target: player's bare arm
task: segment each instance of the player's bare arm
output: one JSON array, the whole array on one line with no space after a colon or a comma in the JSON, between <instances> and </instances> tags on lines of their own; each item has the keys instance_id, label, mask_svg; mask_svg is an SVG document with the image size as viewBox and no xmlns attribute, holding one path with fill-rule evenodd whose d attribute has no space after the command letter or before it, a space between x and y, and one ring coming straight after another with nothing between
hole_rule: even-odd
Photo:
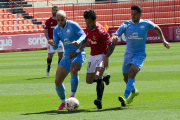
<instances>
[{"instance_id":1,"label":"player's bare arm","mask_svg":"<svg viewBox=\"0 0 180 120\"><path fill-rule=\"evenodd\" d=\"M108 45L108 50L106 56L104 58L104 65L105 69L108 69L108 59L113 52L115 47L115 43L113 42L109 44Z\"/></svg>"},{"instance_id":2,"label":"player's bare arm","mask_svg":"<svg viewBox=\"0 0 180 120\"><path fill-rule=\"evenodd\" d=\"M44 33L47 40L48 41L49 41L48 30L49 29L44 29Z\"/></svg>"},{"instance_id":3,"label":"player's bare arm","mask_svg":"<svg viewBox=\"0 0 180 120\"><path fill-rule=\"evenodd\" d=\"M83 40L81 45L76 51L71 53L69 56L70 60L71 59L78 53L83 49L89 44L89 41L86 37L85 40ZM74 41L73 40L73 42L74 42ZM76 42L77 42L77 41L76 40Z\"/></svg>"},{"instance_id":4,"label":"player's bare arm","mask_svg":"<svg viewBox=\"0 0 180 120\"><path fill-rule=\"evenodd\" d=\"M168 49L170 48L170 46L169 42L165 41L167 40L165 39L163 34L162 31L158 25L156 25L154 29L162 41L165 47Z\"/></svg>"}]
</instances>

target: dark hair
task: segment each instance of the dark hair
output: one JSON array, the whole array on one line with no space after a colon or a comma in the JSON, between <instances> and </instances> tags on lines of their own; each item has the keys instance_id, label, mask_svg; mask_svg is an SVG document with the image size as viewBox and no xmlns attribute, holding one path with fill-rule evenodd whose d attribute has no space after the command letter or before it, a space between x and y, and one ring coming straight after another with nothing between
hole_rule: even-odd
<instances>
[{"instance_id":1,"label":"dark hair","mask_svg":"<svg viewBox=\"0 0 180 120\"><path fill-rule=\"evenodd\" d=\"M140 13L142 13L142 7L138 5L135 5L131 7L131 10L136 10Z\"/></svg>"},{"instance_id":2,"label":"dark hair","mask_svg":"<svg viewBox=\"0 0 180 120\"><path fill-rule=\"evenodd\" d=\"M92 9L86 9L83 16L84 16L85 19L90 19L91 18L93 20L97 19L96 18L96 12Z\"/></svg>"},{"instance_id":3,"label":"dark hair","mask_svg":"<svg viewBox=\"0 0 180 120\"><path fill-rule=\"evenodd\" d=\"M59 11L59 7L57 6L53 6L52 9L53 11L53 8L57 8Z\"/></svg>"}]
</instances>

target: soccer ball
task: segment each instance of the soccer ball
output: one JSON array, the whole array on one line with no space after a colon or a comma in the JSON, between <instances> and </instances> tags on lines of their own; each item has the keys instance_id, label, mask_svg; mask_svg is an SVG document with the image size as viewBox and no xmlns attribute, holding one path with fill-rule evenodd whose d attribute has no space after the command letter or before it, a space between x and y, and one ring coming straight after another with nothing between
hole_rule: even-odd
<instances>
[{"instance_id":1,"label":"soccer ball","mask_svg":"<svg viewBox=\"0 0 180 120\"><path fill-rule=\"evenodd\" d=\"M65 106L68 111L73 111L77 110L79 106L79 102L76 98L72 97L71 97L65 100Z\"/></svg>"}]
</instances>

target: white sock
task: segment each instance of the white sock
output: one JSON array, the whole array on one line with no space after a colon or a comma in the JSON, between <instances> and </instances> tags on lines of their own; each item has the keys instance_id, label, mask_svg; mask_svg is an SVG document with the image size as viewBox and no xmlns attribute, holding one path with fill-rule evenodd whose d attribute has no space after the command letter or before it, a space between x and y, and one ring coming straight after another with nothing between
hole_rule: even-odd
<instances>
[{"instance_id":1,"label":"white sock","mask_svg":"<svg viewBox=\"0 0 180 120\"><path fill-rule=\"evenodd\" d=\"M65 99L60 101L62 102L60 103L65 103Z\"/></svg>"},{"instance_id":2,"label":"white sock","mask_svg":"<svg viewBox=\"0 0 180 120\"><path fill-rule=\"evenodd\" d=\"M75 93L77 92L71 92L70 97L75 97Z\"/></svg>"}]
</instances>

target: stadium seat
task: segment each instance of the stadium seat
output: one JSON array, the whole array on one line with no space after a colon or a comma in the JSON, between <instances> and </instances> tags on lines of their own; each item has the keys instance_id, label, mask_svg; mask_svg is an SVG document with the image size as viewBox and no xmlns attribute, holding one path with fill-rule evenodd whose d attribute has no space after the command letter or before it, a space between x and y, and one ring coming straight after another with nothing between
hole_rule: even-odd
<instances>
[{"instance_id":1,"label":"stadium seat","mask_svg":"<svg viewBox=\"0 0 180 120\"><path fill-rule=\"evenodd\" d=\"M18 27L16 25L14 28L14 32L18 32Z\"/></svg>"},{"instance_id":2,"label":"stadium seat","mask_svg":"<svg viewBox=\"0 0 180 120\"><path fill-rule=\"evenodd\" d=\"M5 26L3 26L3 32L8 32L8 28Z\"/></svg>"},{"instance_id":3,"label":"stadium seat","mask_svg":"<svg viewBox=\"0 0 180 120\"><path fill-rule=\"evenodd\" d=\"M12 26L8 26L8 32L13 32L14 30Z\"/></svg>"},{"instance_id":4,"label":"stadium seat","mask_svg":"<svg viewBox=\"0 0 180 120\"><path fill-rule=\"evenodd\" d=\"M38 26L36 25L34 25L33 28L34 31L38 31Z\"/></svg>"},{"instance_id":5,"label":"stadium seat","mask_svg":"<svg viewBox=\"0 0 180 120\"><path fill-rule=\"evenodd\" d=\"M23 32L24 31L23 26L18 26L18 30L19 32Z\"/></svg>"},{"instance_id":6,"label":"stadium seat","mask_svg":"<svg viewBox=\"0 0 180 120\"><path fill-rule=\"evenodd\" d=\"M32 32L34 30L33 25L29 25L28 28L28 30Z\"/></svg>"},{"instance_id":7,"label":"stadium seat","mask_svg":"<svg viewBox=\"0 0 180 120\"><path fill-rule=\"evenodd\" d=\"M38 25L38 30L43 31L44 31L43 25Z\"/></svg>"},{"instance_id":8,"label":"stadium seat","mask_svg":"<svg viewBox=\"0 0 180 120\"><path fill-rule=\"evenodd\" d=\"M3 21L4 20L4 16L2 15L0 15L0 21Z\"/></svg>"},{"instance_id":9,"label":"stadium seat","mask_svg":"<svg viewBox=\"0 0 180 120\"><path fill-rule=\"evenodd\" d=\"M0 33L3 33L3 27L0 27Z\"/></svg>"},{"instance_id":10,"label":"stadium seat","mask_svg":"<svg viewBox=\"0 0 180 120\"><path fill-rule=\"evenodd\" d=\"M10 14L9 13L8 19L10 20L14 20L14 15Z\"/></svg>"},{"instance_id":11,"label":"stadium seat","mask_svg":"<svg viewBox=\"0 0 180 120\"><path fill-rule=\"evenodd\" d=\"M3 25L3 22L1 20L0 22L0 27L4 26Z\"/></svg>"},{"instance_id":12,"label":"stadium seat","mask_svg":"<svg viewBox=\"0 0 180 120\"><path fill-rule=\"evenodd\" d=\"M2 9L0 9L0 15L3 15L4 14L4 10Z\"/></svg>"},{"instance_id":13,"label":"stadium seat","mask_svg":"<svg viewBox=\"0 0 180 120\"><path fill-rule=\"evenodd\" d=\"M19 25L18 24L18 21L15 20L13 21L15 26Z\"/></svg>"},{"instance_id":14,"label":"stadium seat","mask_svg":"<svg viewBox=\"0 0 180 120\"><path fill-rule=\"evenodd\" d=\"M24 20L24 24L27 25L28 25L28 20Z\"/></svg>"},{"instance_id":15,"label":"stadium seat","mask_svg":"<svg viewBox=\"0 0 180 120\"><path fill-rule=\"evenodd\" d=\"M28 26L26 25L23 26L23 31L29 32Z\"/></svg>"},{"instance_id":16,"label":"stadium seat","mask_svg":"<svg viewBox=\"0 0 180 120\"><path fill-rule=\"evenodd\" d=\"M4 20L8 20L9 18L10 17L6 14L4 14Z\"/></svg>"},{"instance_id":17,"label":"stadium seat","mask_svg":"<svg viewBox=\"0 0 180 120\"><path fill-rule=\"evenodd\" d=\"M17 19L21 20L24 19L22 14L17 14Z\"/></svg>"},{"instance_id":18,"label":"stadium seat","mask_svg":"<svg viewBox=\"0 0 180 120\"><path fill-rule=\"evenodd\" d=\"M4 14L10 14L12 14L8 12L10 11L8 9L4 9Z\"/></svg>"},{"instance_id":19,"label":"stadium seat","mask_svg":"<svg viewBox=\"0 0 180 120\"><path fill-rule=\"evenodd\" d=\"M4 21L3 24L3 26L9 26L8 21Z\"/></svg>"},{"instance_id":20,"label":"stadium seat","mask_svg":"<svg viewBox=\"0 0 180 120\"><path fill-rule=\"evenodd\" d=\"M14 21L10 20L8 22L9 27L10 26L14 26Z\"/></svg>"},{"instance_id":21,"label":"stadium seat","mask_svg":"<svg viewBox=\"0 0 180 120\"><path fill-rule=\"evenodd\" d=\"M32 20L28 20L28 25L32 25L32 23L33 25Z\"/></svg>"},{"instance_id":22,"label":"stadium seat","mask_svg":"<svg viewBox=\"0 0 180 120\"><path fill-rule=\"evenodd\" d=\"M18 25L24 25L24 21L23 20L19 20L18 23Z\"/></svg>"}]
</instances>

